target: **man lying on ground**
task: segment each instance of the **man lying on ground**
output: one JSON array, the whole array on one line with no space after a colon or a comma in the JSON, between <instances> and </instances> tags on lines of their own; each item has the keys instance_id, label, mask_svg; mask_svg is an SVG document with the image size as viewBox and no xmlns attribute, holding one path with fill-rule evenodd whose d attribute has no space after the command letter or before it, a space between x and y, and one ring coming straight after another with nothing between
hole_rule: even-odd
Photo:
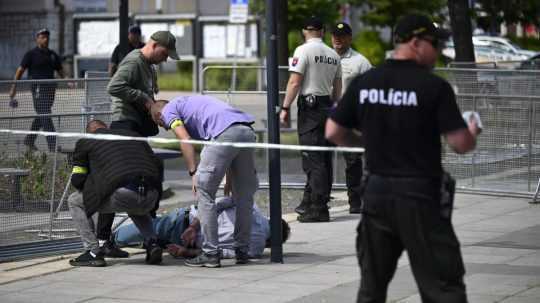
<instances>
[{"instance_id":1,"label":"man lying on ground","mask_svg":"<svg viewBox=\"0 0 540 303\"><path fill-rule=\"evenodd\" d=\"M178 208L153 220L153 226L156 231L159 245L164 248L166 247L171 256L178 257L190 258L199 254L201 245L202 238L200 228L200 223L197 217L197 209L193 206L190 208ZM224 258L235 258L234 239L234 228L236 220L236 207L232 197L224 197L216 200L216 206L218 214L218 227L219 247ZM252 211L252 224L248 254L250 258L259 258L262 254L265 247L269 247L270 239L270 232L269 219L264 216L258 208L254 205ZM139 246L143 242L143 238L141 234L134 224L123 224L112 235L117 246ZM290 228L287 222L282 219L282 241L284 242L288 239L290 232Z\"/></svg>"}]
</instances>

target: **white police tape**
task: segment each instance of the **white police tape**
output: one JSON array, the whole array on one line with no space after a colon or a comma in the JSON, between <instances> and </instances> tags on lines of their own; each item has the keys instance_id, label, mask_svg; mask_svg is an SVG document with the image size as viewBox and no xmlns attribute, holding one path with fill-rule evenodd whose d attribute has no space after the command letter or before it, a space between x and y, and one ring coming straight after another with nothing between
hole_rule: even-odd
<instances>
[{"instance_id":1,"label":"white police tape","mask_svg":"<svg viewBox=\"0 0 540 303\"><path fill-rule=\"evenodd\" d=\"M358 147L340 147L318 146L295 145L285 144L261 143L233 142L204 141L202 140L184 140L168 138L148 137L138 137L107 134L96 134L69 132L52 132L38 131L22 130L0 129L0 133L8 133L18 135L27 135L52 136L68 138L81 138L103 140L109 140L142 141L158 143L187 143L197 145L224 146L230 146L238 148L276 149L289 150L314 151L335 151L340 152L363 153L366 149Z\"/></svg>"}]
</instances>

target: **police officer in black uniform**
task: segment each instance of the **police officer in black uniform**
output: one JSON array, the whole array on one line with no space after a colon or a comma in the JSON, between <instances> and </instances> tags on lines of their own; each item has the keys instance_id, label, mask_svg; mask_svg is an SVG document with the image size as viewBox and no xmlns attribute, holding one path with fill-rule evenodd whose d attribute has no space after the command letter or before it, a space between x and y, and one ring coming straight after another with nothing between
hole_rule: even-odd
<instances>
[{"instance_id":1,"label":"police officer in black uniform","mask_svg":"<svg viewBox=\"0 0 540 303\"><path fill-rule=\"evenodd\" d=\"M19 80L28 68L28 79L54 79L54 71L57 71L60 77L64 77L60 58L58 54L48 48L50 32L45 28L40 30L36 34L36 42L37 46L25 53L20 65L16 71L14 79ZM38 82L32 84L31 89L34 108L37 114L42 115L51 114L51 109L54 102L56 86L56 82ZM48 115L47 117L36 117L31 126L31 131L36 131L40 129L50 132L54 132L55 128L51 119ZM28 135L23 143L31 150L36 150L35 143L36 135ZM53 136L46 136L47 142L50 151L54 151L56 147L56 138ZM13 84L10 91L9 95L12 100L16 96L16 84Z\"/></svg>"},{"instance_id":2,"label":"police officer in black uniform","mask_svg":"<svg viewBox=\"0 0 540 303\"><path fill-rule=\"evenodd\" d=\"M461 115L451 86L443 79L431 73L444 40L448 38L448 32L436 27L428 17L420 15L408 15L399 20L395 32L396 43L394 58L354 79L326 125L326 137L339 145L356 145L359 139L351 129L358 129L364 137L369 175L364 193L362 210L363 216L357 230L357 252L361 273L361 283L356 302L385 302L388 285L395 271L398 260L403 250L407 250L412 270L418 285L422 302L467 302L463 277L465 272L458 241L454 232L450 218L453 200L453 187L441 165L441 135L445 136L447 142L455 152L464 153L475 148L478 131L477 121L471 120L467 126Z\"/></svg>"},{"instance_id":3,"label":"police officer in black uniform","mask_svg":"<svg viewBox=\"0 0 540 303\"><path fill-rule=\"evenodd\" d=\"M110 78L114 75L118 67L118 66L125 56L133 50L142 48L146 44L141 41L141 31L140 27L136 25L132 25L128 31L128 45L127 52L122 52L120 45L117 45L113 51L109 64L108 70Z\"/></svg>"},{"instance_id":4,"label":"police officer in black uniform","mask_svg":"<svg viewBox=\"0 0 540 303\"><path fill-rule=\"evenodd\" d=\"M300 145L329 145L324 136L324 125L330 109L339 98L341 94L341 67L339 55L322 41L323 31L323 24L317 17L308 18L302 31L306 42L295 50L289 71L291 72L287 86L286 93L280 113L280 122L288 126L290 106L298 95L298 132ZM329 222L329 214L327 204L329 200L332 182L332 161L330 152L324 152L302 151L302 165L307 178L302 203L294 210L301 215L297 218L301 222Z\"/></svg>"}]
</instances>

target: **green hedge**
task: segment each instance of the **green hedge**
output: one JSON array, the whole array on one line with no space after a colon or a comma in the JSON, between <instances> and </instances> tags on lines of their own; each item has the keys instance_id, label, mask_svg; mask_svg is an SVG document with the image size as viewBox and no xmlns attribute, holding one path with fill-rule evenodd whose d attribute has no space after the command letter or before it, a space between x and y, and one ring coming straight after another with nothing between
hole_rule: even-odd
<instances>
[{"instance_id":1,"label":"green hedge","mask_svg":"<svg viewBox=\"0 0 540 303\"><path fill-rule=\"evenodd\" d=\"M522 37L508 36L507 38L522 48L527 50L538 51L540 52L540 39L536 38L528 37Z\"/></svg>"},{"instance_id":2,"label":"green hedge","mask_svg":"<svg viewBox=\"0 0 540 303\"><path fill-rule=\"evenodd\" d=\"M352 47L363 55L369 60L372 65L377 65L383 62L385 58L385 51L391 48L391 46L383 41L380 37L378 32L374 31L362 31L355 35L352 42Z\"/></svg>"}]
</instances>

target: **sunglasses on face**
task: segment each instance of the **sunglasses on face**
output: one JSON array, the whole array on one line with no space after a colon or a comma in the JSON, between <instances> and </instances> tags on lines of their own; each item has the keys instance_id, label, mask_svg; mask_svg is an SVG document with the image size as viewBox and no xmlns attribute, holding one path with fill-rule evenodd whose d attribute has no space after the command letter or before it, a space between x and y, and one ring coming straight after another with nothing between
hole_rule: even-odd
<instances>
[{"instance_id":1,"label":"sunglasses on face","mask_svg":"<svg viewBox=\"0 0 540 303\"><path fill-rule=\"evenodd\" d=\"M438 40L439 39L423 36L422 38L422 36L418 38L420 39L428 42L436 49L440 49L444 47L444 41Z\"/></svg>"}]
</instances>

